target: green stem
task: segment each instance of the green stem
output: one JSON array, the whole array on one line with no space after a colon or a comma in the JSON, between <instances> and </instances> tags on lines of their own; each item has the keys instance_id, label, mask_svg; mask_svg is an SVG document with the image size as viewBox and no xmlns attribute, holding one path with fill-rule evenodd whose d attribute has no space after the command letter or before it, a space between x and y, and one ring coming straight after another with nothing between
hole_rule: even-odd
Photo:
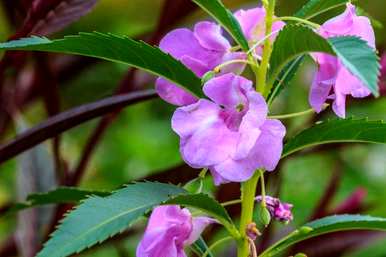
<instances>
[{"instance_id":1,"label":"green stem","mask_svg":"<svg viewBox=\"0 0 386 257\"><path fill-rule=\"evenodd\" d=\"M289 16L284 16L282 17L278 17L273 20L276 21L283 21L287 20L294 21L308 25L316 29L319 29L320 27L320 25L316 23L309 21L308 20L297 17Z\"/></svg>"},{"instance_id":2,"label":"green stem","mask_svg":"<svg viewBox=\"0 0 386 257\"><path fill-rule=\"evenodd\" d=\"M261 201L262 207L266 208L266 201L265 196L266 198L265 185L264 176L264 172L263 170L259 170L260 173L261 189L262 203Z\"/></svg>"},{"instance_id":3,"label":"green stem","mask_svg":"<svg viewBox=\"0 0 386 257\"><path fill-rule=\"evenodd\" d=\"M231 65L237 63L243 63L251 65L251 67L256 66L257 66L256 63L250 60L237 59L235 60L231 60L223 63L215 67L213 70L216 73L220 73L222 68L227 67L225 66Z\"/></svg>"},{"instance_id":4,"label":"green stem","mask_svg":"<svg viewBox=\"0 0 386 257\"><path fill-rule=\"evenodd\" d=\"M238 242L238 257L249 257L249 243L247 237L246 231L248 226L253 220L253 214L255 201L256 187L260 176L260 172L256 172L251 179L247 181L242 184L241 207L241 215L239 233L240 231L241 238Z\"/></svg>"},{"instance_id":5,"label":"green stem","mask_svg":"<svg viewBox=\"0 0 386 257\"><path fill-rule=\"evenodd\" d=\"M223 205L224 207L233 205L241 203L243 201L240 199L235 199L237 200L233 200L221 203L222 207Z\"/></svg>"},{"instance_id":6,"label":"green stem","mask_svg":"<svg viewBox=\"0 0 386 257\"><path fill-rule=\"evenodd\" d=\"M269 63L270 58L272 51L272 44L269 37L265 40L261 64L259 68L258 75L257 87L257 91L262 93L264 97L265 95L266 97L265 87L267 74ZM266 25L266 29L265 34L266 36L272 33L273 20L274 16L275 4L276 0L270 0L269 2L265 4L267 6L266 21L265 20Z\"/></svg>"},{"instance_id":7,"label":"green stem","mask_svg":"<svg viewBox=\"0 0 386 257\"><path fill-rule=\"evenodd\" d=\"M212 250L221 244L228 241L233 239L233 237L229 236L227 237L225 237L217 241L208 247L208 248L202 256L203 257L207 257L209 254L211 250Z\"/></svg>"},{"instance_id":8,"label":"green stem","mask_svg":"<svg viewBox=\"0 0 386 257\"><path fill-rule=\"evenodd\" d=\"M287 119L292 118L309 114L314 113L315 113L315 110L313 109L310 109L300 112L288 114L280 115L268 116L269 119ZM322 108L322 110L326 109L329 105L330 104L324 104Z\"/></svg>"}]
</instances>

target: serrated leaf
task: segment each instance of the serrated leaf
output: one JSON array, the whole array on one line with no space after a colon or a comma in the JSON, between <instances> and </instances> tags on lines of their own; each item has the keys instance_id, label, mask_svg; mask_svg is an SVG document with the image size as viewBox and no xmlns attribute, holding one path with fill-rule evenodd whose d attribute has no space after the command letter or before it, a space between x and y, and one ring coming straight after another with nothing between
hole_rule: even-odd
<instances>
[{"instance_id":1,"label":"serrated leaf","mask_svg":"<svg viewBox=\"0 0 386 257\"><path fill-rule=\"evenodd\" d=\"M378 81L378 77L380 70L380 66L378 62L378 58L375 51L369 47L367 43L361 39L354 37L337 37L328 39L333 49L337 56L343 64L349 71L363 82L370 90L375 96L379 95Z\"/></svg>"},{"instance_id":2,"label":"serrated leaf","mask_svg":"<svg viewBox=\"0 0 386 257\"><path fill-rule=\"evenodd\" d=\"M12 207L10 209L8 213L10 213L33 207L52 204L72 203L76 203L82 200L87 198L89 196L95 195L103 197L111 194L108 192L97 191L83 190L78 188L72 187L60 187L56 189L48 192L42 193L37 193L28 195L26 202L17 203Z\"/></svg>"},{"instance_id":3,"label":"serrated leaf","mask_svg":"<svg viewBox=\"0 0 386 257\"><path fill-rule=\"evenodd\" d=\"M248 51L249 49L248 41L246 39L237 20L234 16L231 11L228 10L220 0L191 0L198 5L209 14L226 29L229 33L242 48L244 51Z\"/></svg>"},{"instance_id":4,"label":"serrated leaf","mask_svg":"<svg viewBox=\"0 0 386 257\"><path fill-rule=\"evenodd\" d=\"M293 153L309 147L323 144L336 143L382 143L382 144L386 143L386 123L379 121L370 121L366 119L354 120L356 119L337 119L339 120L334 120L323 122L305 130L290 140L285 144L282 156L283 158Z\"/></svg>"},{"instance_id":5,"label":"serrated leaf","mask_svg":"<svg viewBox=\"0 0 386 257\"><path fill-rule=\"evenodd\" d=\"M279 34L274 44L272 55L270 61L270 84L272 85L287 64L298 57L308 53L321 52L337 56L345 67L354 75L363 82L366 87L371 90L374 95L378 96L378 76L380 67L376 53L366 42L359 38L355 37L337 37L325 39L309 28L301 25L287 25Z\"/></svg>"},{"instance_id":6,"label":"serrated leaf","mask_svg":"<svg viewBox=\"0 0 386 257\"><path fill-rule=\"evenodd\" d=\"M69 36L56 40L50 40L46 38L34 37L11 41L0 44L0 50L15 50L40 51L80 55L93 57L128 65L145 70L156 75L161 76L182 87L199 97L203 96L201 88L201 81L195 74L176 59L157 48L140 41L135 41L126 37L94 32L95 33L80 33L79 35Z\"/></svg>"},{"instance_id":7,"label":"serrated leaf","mask_svg":"<svg viewBox=\"0 0 386 257\"><path fill-rule=\"evenodd\" d=\"M368 216L354 215L337 215L335 216L331 216L317 220L311 222L306 224L299 229L293 232L288 236L276 243L265 251L260 255L261 257L276 256L277 255L290 246L298 242L320 235L337 231L358 230L377 230L386 231L386 218L381 218Z\"/></svg>"},{"instance_id":8,"label":"serrated leaf","mask_svg":"<svg viewBox=\"0 0 386 257\"><path fill-rule=\"evenodd\" d=\"M308 19L310 19L323 13L328 11L345 5L350 0L311 0L303 6L298 12L296 12L294 16L301 18Z\"/></svg>"},{"instance_id":9,"label":"serrated leaf","mask_svg":"<svg viewBox=\"0 0 386 257\"><path fill-rule=\"evenodd\" d=\"M183 189L173 185L149 182L143 182L129 185L122 189L118 190L111 195L103 198L97 196L93 196L84 201L78 208L68 214L56 231L52 234L51 238L45 245L43 249L36 257L64 257L79 252L120 232L127 228L155 206L163 202L167 201L170 197L184 193Z\"/></svg>"},{"instance_id":10,"label":"serrated leaf","mask_svg":"<svg viewBox=\"0 0 386 257\"><path fill-rule=\"evenodd\" d=\"M216 219L221 223L232 233L238 234L236 229L231 218L224 207L214 199L205 194L194 194L190 195L180 195L166 201L165 204L174 204L186 206L195 208L204 212L210 215Z\"/></svg>"}]
</instances>

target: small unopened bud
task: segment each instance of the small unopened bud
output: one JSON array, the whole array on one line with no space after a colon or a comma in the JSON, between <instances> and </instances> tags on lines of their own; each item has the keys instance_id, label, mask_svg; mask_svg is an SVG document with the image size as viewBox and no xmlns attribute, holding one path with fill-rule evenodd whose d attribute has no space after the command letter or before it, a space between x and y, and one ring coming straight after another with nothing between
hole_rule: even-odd
<instances>
[{"instance_id":1,"label":"small unopened bud","mask_svg":"<svg viewBox=\"0 0 386 257\"><path fill-rule=\"evenodd\" d=\"M246 232L247 237L253 240L254 241L255 241L257 237L261 235L261 234L256 225L257 224L253 222L249 224L248 224Z\"/></svg>"},{"instance_id":2,"label":"small unopened bud","mask_svg":"<svg viewBox=\"0 0 386 257\"><path fill-rule=\"evenodd\" d=\"M306 226L302 226L299 230L299 232L303 234L307 234L313 231L313 228Z\"/></svg>"},{"instance_id":3,"label":"small unopened bud","mask_svg":"<svg viewBox=\"0 0 386 257\"><path fill-rule=\"evenodd\" d=\"M259 213L259 218L262 224L266 227L270 224L271 220L271 215L269 211L266 207L261 206Z\"/></svg>"},{"instance_id":4,"label":"small unopened bud","mask_svg":"<svg viewBox=\"0 0 386 257\"><path fill-rule=\"evenodd\" d=\"M209 72L205 73L201 79L201 83L204 84L213 78L214 78L217 72L215 71L207 71Z\"/></svg>"}]
</instances>

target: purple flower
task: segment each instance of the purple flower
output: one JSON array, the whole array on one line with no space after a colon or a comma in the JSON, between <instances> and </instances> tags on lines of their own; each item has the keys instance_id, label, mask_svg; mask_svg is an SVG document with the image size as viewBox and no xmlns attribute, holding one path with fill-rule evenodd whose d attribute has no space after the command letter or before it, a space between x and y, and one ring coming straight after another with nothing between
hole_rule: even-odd
<instances>
[{"instance_id":1,"label":"purple flower","mask_svg":"<svg viewBox=\"0 0 386 257\"><path fill-rule=\"evenodd\" d=\"M281 156L283 140L286 130L280 121L267 119L267 107L264 98L252 88L252 82L242 77L232 74L225 74L209 81L204 85L203 90L210 100L202 99L191 105L178 108L172 118L172 129L181 137L180 148L182 156L186 163L195 168L209 168L213 176L216 185L228 182L239 182L248 180L258 168L262 168L270 171L274 170Z\"/></svg>"},{"instance_id":2,"label":"purple flower","mask_svg":"<svg viewBox=\"0 0 386 257\"><path fill-rule=\"evenodd\" d=\"M251 9L247 10L240 10L235 13L235 16L238 21L247 40L253 44L261 40L265 37L266 29L265 22L266 12L265 8L261 7ZM286 24L282 21L277 21L273 23L272 32L277 32L281 30ZM262 51L262 47L256 48L256 53L261 56ZM270 39L273 41L278 33L274 33Z\"/></svg>"},{"instance_id":3,"label":"purple flower","mask_svg":"<svg viewBox=\"0 0 386 257\"><path fill-rule=\"evenodd\" d=\"M285 222L285 223L293 220L293 216L291 210L293 208L293 204L283 203L277 198L276 198L269 196L265 196L266 204L267 204L267 208L273 218L281 222ZM262 196L257 196L255 201L262 202Z\"/></svg>"},{"instance_id":4,"label":"purple flower","mask_svg":"<svg viewBox=\"0 0 386 257\"><path fill-rule=\"evenodd\" d=\"M191 245L197 240L202 232L206 227L208 225L215 222L215 220L205 217L192 217L188 209L182 209L178 206L161 206L154 209L149 220L145 233L137 248L136 257L187 257L184 251L184 247Z\"/></svg>"},{"instance_id":5,"label":"purple flower","mask_svg":"<svg viewBox=\"0 0 386 257\"><path fill-rule=\"evenodd\" d=\"M198 22L195 26L193 31L185 28L173 30L164 37L160 43L160 48L165 52L169 53L175 58L179 60L194 72L197 76L201 77L207 72L212 70L220 64L229 60L238 59L245 59L245 54L241 52L232 52L230 43L222 34L222 30L220 26L211 22ZM186 91L165 79L159 77L156 83L157 91L161 98L172 104L180 106L188 105L196 102L198 99ZM227 67L223 72L232 71L238 73L243 71L245 64L235 64Z\"/></svg>"},{"instance_id":6,"label":"purple flower","mask_svg":"<svg viewBox=\"0 0 386 257\"><path fill-rule=\"evenodd\" d=\"M345 118L345 106L346 96L350 95L357 98L362 98L367 96L371 93L362 82L348 71L336 57L326 54L317 53L313 55L318 65L318 69L311 88L309 99L311 106L319 113L322 109L323 105L327 99L333 99L333 111L340 117ZM319 34L326 38L341 36L357 36L364 40L373 48L375 48L375 38L373 29L369 20L367 17L357 16L355 7L348 2L346 11L342 14L324 23L319 30Z\"/></svg>"}]
</instances>

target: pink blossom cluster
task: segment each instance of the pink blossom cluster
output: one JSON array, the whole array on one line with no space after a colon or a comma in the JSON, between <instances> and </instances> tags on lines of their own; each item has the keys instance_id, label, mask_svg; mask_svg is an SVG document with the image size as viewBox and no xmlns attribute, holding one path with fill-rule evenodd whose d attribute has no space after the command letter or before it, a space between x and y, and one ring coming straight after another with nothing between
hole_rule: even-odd
<instances>
[{"instance_id":1,"label":"pink blossom cluster","mask_svg":"<svg viewBox=\"0 0 386 257\"><path fill-rule=\"evenodd\" d=\"M172 128L180 138L180 152L185 162L194 168L206 168L210 170L216 185L231 182L242 182L251 178L257 169L272 171L276 168L281 156L286 129L280 121L268 118L268 108L264 97L254 89L252 82L240 75L246 66L241 62L233 62L204 84L202 89L207 99L199 99L188 92L167 80L159 78L156 83L156 88L160 97L171 104L178 106L172 118ZM232 60L246 60L246 53L236 50L224 35L220 26L214 22L198 22L192 30L184 28L171 31L160 41L160 48L182 62L198 76L202 77L219 65ZM186 257L184 248L194 243L207 225L216 221L206 217L193 217L189 211L178 206L161 206L153 211L143 238L137 249L137 257ZM338 116L345 117L345 104L346 96L365 97L371 93L359 80L348 71L336 57L321 53L314 53L313 57L318 67L310 92L309 101L311 105L317 112L321 111L324 103L328 100L333 100L333 109ZM357 15L353 5L349 2L344 13L324 23L317 32L325 38L340 36L357 36L366 41L370 47L375 48L374 32L368 18ZM247 40L252 45L262 40L266 36L265 21L266 12L263 7L237 11L235 15ZM292 204L282 203L279 199L267 196L265 199L270 215L278 221L287 222L292 220ZM285 22L277 21L273 25L273 31L277 32L285 26ZM253 53L257 59L262 52L262 47L258 46ZM276 32L269 39L274 42ZM260 196L255 200L262 201Z\"/></svg>"}]
</instances>

